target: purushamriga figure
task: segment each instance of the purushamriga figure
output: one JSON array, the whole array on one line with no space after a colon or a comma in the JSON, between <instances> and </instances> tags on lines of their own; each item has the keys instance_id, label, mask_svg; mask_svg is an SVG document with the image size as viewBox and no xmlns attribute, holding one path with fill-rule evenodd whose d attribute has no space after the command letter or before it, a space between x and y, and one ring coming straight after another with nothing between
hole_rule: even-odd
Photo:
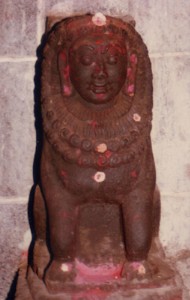
<instances>
[{"instance_id":1,"label":"purushamriga figure","mask_svg":"<svg viewBox=\"0 0 190 300\"><path fill-rule=\"evenodd\" d=\"M75 269L74 262L76 249L75 240L78 207L82 204L89 202L114 203L120 205L122 210L126 248L126 261L123 268L123 276L129 277L130 271L135 276L148 276L150 272L147 257L151 244L152 237L157 234L159 221L159 204L154 202L155 180L155 169L150 137L152 112L152 79L151 66L146 47L141 38L132 25L111 17L98 14L94 16L88 15L69 18L58 23L49 35L44 51L44 59L42 69L42 111L44 135L41 162L41 184L40 188L45 202L50 237L51 261L45 273L44 278L48 289L52 292L58 291L67 281L71 281L75 276ZM135 261L142 267L140 272L131 267ZM36 244L43 236L38 230ZM67 268L66 272L61 271L63 263ZM39 272L38 267L34 262L33 269Z\"/></svg>"}]
</instances>

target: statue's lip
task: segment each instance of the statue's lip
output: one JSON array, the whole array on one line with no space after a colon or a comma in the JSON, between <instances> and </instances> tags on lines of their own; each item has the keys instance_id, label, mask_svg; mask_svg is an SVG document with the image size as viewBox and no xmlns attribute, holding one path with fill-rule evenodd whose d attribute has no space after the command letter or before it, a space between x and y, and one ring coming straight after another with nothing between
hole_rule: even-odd
<instances>
[{"instance_id":1,"label":"statue's lip","mask_svg":"<svg viewBox=\"0 0 190 300\"><path fill-rule=\"evenodd\" d=\"M107 91L107 84L103 84L97 83L99 84L92 84L91 86L91 90L95 93L106 93Z\"/></svg>"},{"instance_id":2,"label":"statue's lip","mask_svg":"<svg viewBox=\"0 0 190 300\"><path fill-rule=\"evenodd\" d=\"M92 86L97 87L106 87L107 84L105 83L92 83Z\"/></svg>"}]
</instances>

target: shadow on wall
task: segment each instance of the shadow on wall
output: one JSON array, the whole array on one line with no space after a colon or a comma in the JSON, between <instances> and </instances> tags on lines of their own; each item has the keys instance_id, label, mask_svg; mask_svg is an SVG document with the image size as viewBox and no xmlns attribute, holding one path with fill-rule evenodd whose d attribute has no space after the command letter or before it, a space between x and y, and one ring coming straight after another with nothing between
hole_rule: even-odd
<instances>
[{"instance_id":1,"label":"shadow on wall","mask_svg":"<svg viewBox=\"0 0 190 300\"><path fill-rule=\"evenodd\" d=\"M32 234L32 242L29 249L29 253L28 260L30 261L31 260L31 256L30 254L33 248L34 233L33 210L34 193L37 184L40 184L40 161L42 145L42 122L40 102L41 92L41 72L42 58L42 53L46 40L46 35L44 34L41 39L41 43L37 49L36 53L37 57L37 60L35 65L34 88L34 115L35 119L36 139L36 146L33 165L33 181L34 183L31 189L29 197L28 206L28 218L30 227ZM18 271L17 271L11 284L9 292L8 292L6 300L13 300L15 297L17 281L18 281Z\"/></svg>"},{"instance_id":2,"label":"shadow on wall","mask_svg":"<svg viewBox=\"0 0 190 300\"><path fill-rule=\"evenodd\" d=\"M14 278L11 285L10 289L7 296L6 300L13 300L15 296L16 288L16 286L18 278L18 270L15 274Z\"/></svg>"}]
</instances>

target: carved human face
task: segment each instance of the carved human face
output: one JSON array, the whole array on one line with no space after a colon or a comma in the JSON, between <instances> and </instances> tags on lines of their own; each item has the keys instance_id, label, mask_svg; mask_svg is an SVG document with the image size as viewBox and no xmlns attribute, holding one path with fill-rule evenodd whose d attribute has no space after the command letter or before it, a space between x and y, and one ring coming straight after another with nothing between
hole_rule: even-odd
<instances>
[{"instance_id":1,"label":"carved human face","mask_svg":"<svg viewBox=\"0 0 190 300\"><path fill-rule=\"evenodd\" d=\"M87 102L91 104L104 104L112 102L121 89L124 83L126 78L127 62L126 47L124 42L120 37L108 36L104 35L99 35L89 36L78 39L70 49L69 56L70 74L71 82L82 98Z\"/></svg>"}]
</instances>

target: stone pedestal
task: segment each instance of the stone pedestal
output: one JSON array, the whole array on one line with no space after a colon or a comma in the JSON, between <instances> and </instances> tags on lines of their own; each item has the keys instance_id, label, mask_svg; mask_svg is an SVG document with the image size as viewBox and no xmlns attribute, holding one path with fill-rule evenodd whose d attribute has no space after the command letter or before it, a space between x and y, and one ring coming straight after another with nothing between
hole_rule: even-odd
<instances>
[{"instance_id":1,"label":"stone pedestal","mask_svg":"<svg viewBox=\"0 0 190 300\"><path fill-rule=\"evenodd\" d=\"M182 291L179 277L175 270L169 266L169 263L165 257L158 238L154 238L149 255L149 262L157 268L155 274L150 280L139 280L135 279L130 281L120 276L125 259L123 238L121 232L121 221L119 207L112 205L105 206L100 204L94 205L86 205L80 209L80 221L78 233L77 248L78 250L75 262L76 276L74 282L66 284L64 290L58 294L49 294L44 283L33 271L31 267L27 271L27 262L23 261L20 268L16 296L16 300L83 300L115 300L113 299L121 300L125 299L136 300L160 300L178 300L182 299ZM48 258L48 254L45 259L41 260L45 268ZM40 246L44 249L43 253L48 252L45 244Z\"/></svg>"}]
</instances>

